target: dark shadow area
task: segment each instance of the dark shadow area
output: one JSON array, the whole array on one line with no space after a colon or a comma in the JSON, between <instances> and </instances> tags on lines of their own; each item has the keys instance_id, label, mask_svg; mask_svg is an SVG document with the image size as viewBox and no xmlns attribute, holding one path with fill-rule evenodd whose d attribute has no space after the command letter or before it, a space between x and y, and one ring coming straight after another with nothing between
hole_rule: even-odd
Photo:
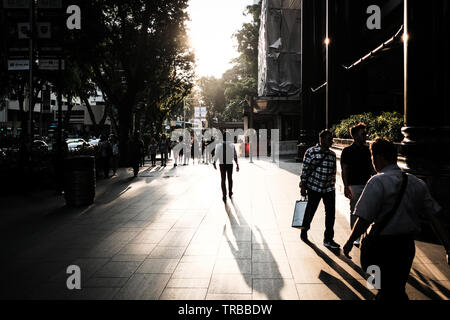
<instances>
[{"instance_id":1,"label":"dark shadow area","mask_svg":"<svg viewBox=\"0 0 450 320\"><path fill-rule=\"evenodd\" d=\"M341 300L361 300L345 283L337 278L322 270L319 275L319 280L320 280L326 285L327 285L330 290Z\"/></svg>"},{"instance_id":2,"label":"dark shadow area","mask_svg":"<svg viewBox=\"0 0 450 320\"><path fill-rule=\"evenodd\" d=\"M433 290L429 287L420 283L415 277L411 276L409 276L408 280L408 284L409 284L414 288L420 292L427 297L433 300L443 300L441 296L440 296ZM427 279L423 274L416 270L415 271L420 279L422 281L427 284L431 285L433 284L439 291L443 293L445 297L449 299L450 297L450 291L446 288L441 285L437 282L430 279ZM431 282L432 284L429 283Z\"/></svg>"},{"instance_id":3,"label":"dark shadow area","mask_svg":"<svg viewBox=\"0 0 450 320\"><path fill-rule=\"evenodd\" d=\"M334 270L344 279L345 279L351 284L353 288L357 291L367 300L372 300L376 297L370 290L363 285L356 279L352 276L344 269L340 266L324 252L320 249L312 242L308 241L307 243L315 252L319 257L323 260ZM337 255L337 250L332 252ZM364 279L367 278L363 276Z\"/></svg>"},{"instance_id":4,"label":"dark shadow area","mask_svg":"<svg viewBox=\"0 0 450 320\"><path fill-rule=\"evenodd\" d=\"M262 250L268 251L269 255L267 261L271 263L276 266L275 269L270 277L279 281L273 289L273 296L266 295L268 299L278 300L282 299L280 294L281 290L284 286L284 281L281 276L278 266L261 231L257 228L261 238L262 244ZM242 214L240 209L235 200L231 199L231 203L234 210L237 216L235 216L232 209L229 204L225 201L225 209L230 222L231 228L234 235L237 240L238 237L237 231L233 227L233 225L241 227L248 227L252 232L254 232L251 227L245 219ZM239 261L239 251L244 250L238 246L244 242L236 240L238 247L236 249L229 240L226 234L228 244L234 256L235 260ZM252 277L244 277L249 287L253 288L253 282ZM241 273L245 276L242 266L238 263ZM252 239L251 240L251 255L253 254ZM253 262L252 256L250 260L252 264ZM251 235L253 238L253 234ZM252 267L253 270L253 264Z\"/></svg>"},{"instance_id":5,"label":"dark shadow area","mask_svg":"<svg viewBox=\"0 0 450 320\"><path fill-rule=\"evenodd\" d=\"M106 186L100 190L96 192L96 197L94 202L100 204L106 204L112 202L118 198L122 195L127 191L131 189L130 184L136 179L133 176L118 178L118 180L111 183Z\"/></svg>"}]
</instances>

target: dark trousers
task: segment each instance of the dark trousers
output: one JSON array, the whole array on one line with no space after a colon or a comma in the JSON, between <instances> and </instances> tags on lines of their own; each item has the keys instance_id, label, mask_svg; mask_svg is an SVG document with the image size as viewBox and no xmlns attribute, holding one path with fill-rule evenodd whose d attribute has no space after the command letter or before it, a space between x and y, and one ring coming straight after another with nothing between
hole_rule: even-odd
<instances>
[{"instance_id":1,"label":"dark trousers","mask_svg":"<svg viewBox=\"0 0 450 320\"><path fill-rule=\"evenodd\" d=\"M408 300L408 297L405 291L405 287L407 282L414 258L415 254L415 245L413 236L409 235L398 235L396 236L384 236L380 237L378 249L379 264L381 275L381 287L376 297L376 300L384 301L401 300Z\"/></svg>"},{"instance_id":2,"label":"dark trousers","mask_svg":"<svg viewBox=\"0 0 450 320\"><path fill-rule=\"evenodd\" d=\"M318 207L321 200L323 199L324 204L325 208L325 227L324 240L329 241L333 240L334 236L335 210L335 191L330 192L326 193L319 193L308 189L308 201L307 206L305 210L305 231L309 230L313 219Z\"/></svg>"},{"instance_id":3,"label":"dark trousers","mask_svg":"<svg viewBox=\"0 0 450 320\"><path fill-rule=\"evenodd\" d=\"M119 157L120 156L116 155L112 157L112 169L114 174L116 174L118 167L119 161Z\"/></svg>"},{"instance_id":4,"label":"dark trousers","mask_svg":"<svg viewBox=\"0 0 450 320\"><path fill-rule=\"evenodd\" d=\"M226 178L228 178L228 189L230 197L234 193L232 192L233 184L232 176L233 172L233 165L231 164L220 164L219 167L220 167L221 179L221 185L223 196L224 197L228 196L227 195L226 182Z\"/></svg>"},{"instance_id":5,"label":"dark trousers","mask_svg":"<svg viewBox=\"0 0 450 320\"><path fill-rule=\"evenodd\" d=\"M167 152L165 151L161 151L161 166L165 166L167 163Z\"/></svg>"},{"instance_id":6,"label":"dark trousers","mask_svg":"<svg viewBox=\"0 0 450 320\"><path fill-rule=\"evenodd\" d=\"M156 164L156 153L151 153L151 162L154 167Z\"/></svg>"},{"instance_id":7,"label":"dark trousers","mask_svg":"<svg viewBox=\"0 0 450 320\"><path fill-rule=\"evenodd\" d=\"M102 167L104 175L104 178L108 178L109 177L110 165L110 158L108 157L102 157L101 159Z\"/></svg>"}]
</instances>

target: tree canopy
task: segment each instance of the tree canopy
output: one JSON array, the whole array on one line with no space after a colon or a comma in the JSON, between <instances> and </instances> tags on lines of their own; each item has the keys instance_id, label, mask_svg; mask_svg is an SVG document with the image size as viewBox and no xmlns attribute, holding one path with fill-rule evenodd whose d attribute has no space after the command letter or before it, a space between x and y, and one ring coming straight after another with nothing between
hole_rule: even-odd
<instances>
[{"instance_id":1,"label":"tree canopy","mask_svg":"<svg viewBox=\"0 0 450 320\"><path fill-rule=\"evenodd\" d=\"M216 119L219 121L232 121L230 122L242 121L242 117L243 103L251 97L257 95L258 63L258 44L260 23L261 1L257 4L248 6L243 14L251 16L251 21L242 25L241 29L234 34L237 44L238 57L232 60L233 66L223 74L220 79L212 77L202 77L199 82L202 97L205 103L209 106L208 115L209 121Z\"/></svg>"}]
</instances>

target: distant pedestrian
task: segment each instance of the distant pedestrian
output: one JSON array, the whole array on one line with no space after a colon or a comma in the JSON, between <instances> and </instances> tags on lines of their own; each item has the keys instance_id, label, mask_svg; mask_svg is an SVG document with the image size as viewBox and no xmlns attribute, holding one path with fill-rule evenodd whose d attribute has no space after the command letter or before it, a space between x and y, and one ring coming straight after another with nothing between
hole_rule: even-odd
<instances>
[{"instance_id":1,"label":"distant pedestrian","mask_svg":"<svg viewBox=\"0 0 450 320\"><path fill-rule=\"evenodd\" d=\"M201 145L201 154L202 162L204 165L205 161L206 155L205 156L206 142L205 140L202 136Z\"/></svg>"},{"instance_id":2,"label":"distant pedestrian","mask_svg":"<svg viewBox=\"0 0 450 320\"><path fill-rule=\"evenodd\" d=\"M103 171L104 177L105 179L109 178L110 164L111 159L112 155L112 147L110 143L105 135L101 135L101 137L98 145L99 147L98 151L99 153L101 167Z\"/></svg>"},{"instance_id":3,"label":"distant pedestrian","mask_svg":"<svg viewBox=\"0 0 450 320\"><path fill-rule=\"evenodd\" d=\"M139 167L142 155L142 146L141 141L139 137L139 133L137 132L136 132L131 139L129 143L129 158L130 164L133 169L134 177L138 177L137 176L139 172Z\"/></svg>"},{"instance_id":4,"label":"distant pedestrian","mask_svg":"<svg viewBox=\"0 0 450 320\"><path fill-rule=\"evenodd\" d=\"M153 167L156 166L156 162L157 148L157 144L155 138L152 138L148 148L148 154L150 155L151 163Z\"/></svg>"},{"instance_id":5,"label":"distant pedestrian","mask_svg":"<svg viewBox=\"0 0 450 320\"><path fill-rule=\"evenodd\" d=\"M111 161L112 165L113 175L114 177L116 175L119 163L119 155L120 157L119 150L119 145L117 137L113 135L111 135L111 139L112 153L112 157Z\"/></svg>"},{"instance_id":6,"label":"distant pedestrian","mask_svg":"<svg viewBox=\"0 0 450 320\"><path fill-rule=\"evenodd\" d=\"M181 166L182 165L184 153L184 140L183 136L180 136L178 139L178 144L181 149L177 152L174 153L174 167L177 167L179 161Z\"/></svg>"},{"instance_id":7,"label":"distant pedestrian","mask_svg":"<svg viewBox=\"0 0 450 320\"><path fill-rule=\"evenodd\" d=\"M397 164L397 150L395 144L384 138L377 138L370 148L372 156L373 165L378 174L371 178L365 188L355 209L355 214L358 219L348 239L343 248L344 253L347 257L353 248L353 243L373 224L369 233L378 235L375 242L373 260L380 269L380 287L376 299L381 301L392 300L408 300L405 288L415 254L415 247L414 236L421 231L421 216L426 215L434 222L441 208L432 198L425 182L412 175L403 173ZM396 204L398 209L394 211Z\"/></svg>"},{"instance_id":8,"label":"distant pedestrian","mask_svg":"<svg viewBox=\"0 0 450 320\"><path fill-rule=\"evenodd\" d=\"M301 194L308 197L308 202L305 211L305 228L301 232L301 239L307 242L307 233L310 228L311 223L321 200L323 200L325 208L325 231L323 245L332 249L337 249L341 246L334 241L335 203L336 164L336 154L330 148L333 142L333 134L328 130L323 130L319 136L319 144L307 150L304 157L303 167L301 175L301 184L300 182Z\"/></svg>"},{"instance_id":9,"label":"distant pedestrian","mask_svg":"<svg viewBox=\"0 0 450 320\"><path fill-rule=\"evenodd\" d=\"M167 165L169 146L169 142L166 136L166 135L163 134L161 138L159 147L161 155L161 166L165 167Z\"/></svg>"},{"instance_id":10,"label":"distant pedestrian","mask_svg":"<svg viewBox=\"0 0 450 320\"><path fill-rule=\"evenodd\" d=\"M369 147L366 145L367 135L366 131L367 127L365 124L361 123L350 128L350 132L354 142L351 146L347 147L342 151L341 158L342 179L344 184L344 196L350 200L350 227L352 230L357 218L353 213L356 205L363 191L366 184L374 173ZM359 239L355 241L355 246L359 246L360 241Z\"/></svg>"},{"instance_id":11,"label":"distant pedestrian","mask_svg":"<svg viewBox=\"0 0 450 320\"><path fill-rule=\"evenodd\" d=\"M233 158L236 163L236 169L238 173L240 169L238 162L237 153L235 147L232 142L231 139L227 139L227 135L224 131L224 138L223 143L217 144L215 149L215 153L213 161L213 165L215 170L217 170L216 161L219 160L220 166L221 182L221 186L223 198L222 198L225 203L227 200L227 194L226 181L228 178L228 195L231 199L233 196Z\"/></svg>"}]
</instances>

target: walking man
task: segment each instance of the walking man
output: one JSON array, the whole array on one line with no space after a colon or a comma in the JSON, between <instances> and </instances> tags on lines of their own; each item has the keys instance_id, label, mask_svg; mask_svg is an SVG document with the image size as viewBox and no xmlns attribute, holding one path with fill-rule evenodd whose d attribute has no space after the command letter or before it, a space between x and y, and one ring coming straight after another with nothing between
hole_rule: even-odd
<instances>
[{"instance_id":1,"label":"walking man","mask_svg":"<svg viewBox=\"0 0 450 320\"><path fill-rule=\"evenodd\" d=\"M167 165L168 151L169 147L167 139L165 134L163 134L161 138L159 149L160 149L161 157L161 166L164 167Z\"/></svg>"},{"instance_id":2,"label":"walking man","mask_svg":"<svg viewBox=\"0 0 450 320\"><path fill-rule=\"evenodd\" d=\"M129 156L130 164L133 169L134 178L135 177L137 177L139 172L139 168L142 157L142 151L143 149L141 141L139 137L139 133L137 131L133 136L129 143Z\"/></svg>"},{"instance_id":3,"label":"walking man","mask_svg":"<svg viewBox=\"0 0 450 320\"><path fill-rule=\"evenodd\" d=\"M110 161L112 156L112 147L106 136L107 135L102 134L100 140L99 145L99 149L100 161L103 171L105 180L109 178L110 165Z\"/></svg>"},{"instance_id":4,"label":"walking man","mask_svg":"<svg viewBox=\"0 0 450 320\"><path fill-rule=\"evenodd\" d=\"M376 298L378 300L408 300L405 288L415 254L414 235L420 231L420 214L427 214L435 224L437 213L441 212L441 207L434 201L429 192L427 185L423 181L412 175L404 175L397 164L397 150L395 144L384 138L378 138L370 147L373 165L378 174L370 179L363 192L354 212L358 219L348 239L343 248L344 253L348 258L353 246L353 242L365 232L373 222L372 232L388 214L393 215L385 223L384 227L377 231L379 235L376 245L376 260L381 273L380 275L381 285ZM391 212L395 206L397 199L401 199L395 212ZM406 182L405 189L401 196L402 184Z\"/></svg>"},{"instance_id":5,"label":"walking man","mask_svg":"<svg viewBox=\"0 0 450 320\"><path fill-rule=\"evenodd\" d=\"M215 170L217 170L216 161L219 160L220 164L221 182L221 186L223 197L223 201L226 202L227 198L226 179L228 179L228 194L231 200L233 193L233 181L232 177L233 171L233 158L236 163L236 169L238 173L240 169L238 162L237 153L234 145L232 144L231 139L227 139L227 133L225 132L223 133L224 139L223 143L217 144L213 161L213 165Z\"/></svg>"},{"instance_id":6,"label":"walking man","mask_svg":"<svg viewBox=\"0 0 450 320\"><path fill-rule=\"evenodd\" d=\"M354 142L351 146L347 147L342 151L341 158L342 179L345 188L344 191L345 197L350 200L350 227L352 230L357 218L353 213L356 205L367 183L372 175L374 174L369 147L366 144L367 134L366 130L367 126L363 123L357 125L350 128L350 132ZM358 238L353 245L359 247L360 241Z\"/></svg>"},{"instance_id":7,"label":"walking man","mask_svg":"<svg viewBox=\"0 0 450 320\"><path fill-rule=\"evenodd\" d=\"M112 162L113 176L115 176L118 168L119 160L119 146L118 141L116 136L112 135L111 136L112 155Z\"/></svg>"},{"instance_id":8,"label":"walking man","mask_svg":"<svg viewBox=\"0 0 450 320\"><path fill-rule=\"evenodd\" d=\"M307 234L316 211L322 199L325 207L325 227L324 240L323 245L331 249L337 249L341 246L334 241L335 203L336 164L336 154L330 148L333 142L333 138L332 133L328 130L323 130L319 136L319 144L307 150L305 154L301 176L301 181L300 185L302 197L308 195L308 203L305 212L305 228L301 232L301 239L308 242Z\"/></svg>"},{"instance_id":9,"label":"walking man","mask_svg":"<svg viewBox=\"0 0 450 320\"><path fill-rule=\"evenodd\" d=\"M156 159L157 149L157 145L156 141L154 137L152 137L148 148L148 152L150 156L152 165L152 167L156 166Z\"/></svg>"}]
</instances>

